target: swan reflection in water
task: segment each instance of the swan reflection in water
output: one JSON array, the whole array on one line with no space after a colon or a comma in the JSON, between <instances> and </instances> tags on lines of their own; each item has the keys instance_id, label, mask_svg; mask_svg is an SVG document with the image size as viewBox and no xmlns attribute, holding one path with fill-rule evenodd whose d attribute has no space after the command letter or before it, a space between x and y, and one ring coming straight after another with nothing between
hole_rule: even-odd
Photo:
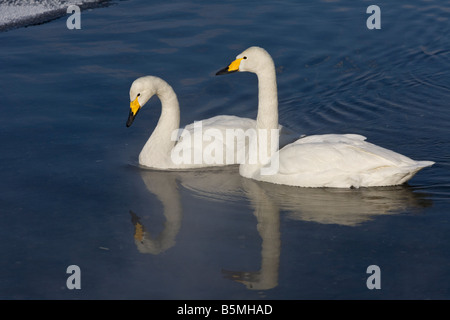
<instances>
[{"instance_id":1,"label":"swan reflection in water","mask_svg":"<svg viewBox=\"0 0 450 320\"><path fill-rule=\"evenodd\" d=\"M183 212L179 191L180 186L190 191L192 196L207 201L217 201L224 204L234 201L244 203L248 199L257 221L257 230L262 239L261 250L261 269L253 272L221 270L226 278L242 283L249 289L258 290L266 290L276 287L278 283L278 271L281 245L280 212L286 219L309 221L324 224L334 224L352 227L356 227L381 215L415 212L432 204L427 194L415 191L409 185L353 189L318 188L302 188L278 185L247 179L240 176L235 166L187 171L168 171L140 170L146 188L160 200L163 206L165 221L163 229L157 237L152 237L135 213L131 211L131 220L135 228L135 243L140 253L159 254L175 245L177 233L180 230Z\"/></svg>"},{"instance_id":2,"label":"swan reflection in water","mask_svg":"<svg viewBox=\"0 0 450 320\"><path fill-rule=\"evenodd\" d=\"M134 237L137 248L140 253L159 254L174 246L176 242L175 240L181 226L182 216L182 210L180 196L178 190L177 173L172 171L165 172L163 171L141 170L141 176L148 191L157 197L163 207L163 213L165 218L165 222L162 230L157 237L153 237L143 224L137 214L130 210L131 220L135 228Z\"/></svg>"}]
</instances>

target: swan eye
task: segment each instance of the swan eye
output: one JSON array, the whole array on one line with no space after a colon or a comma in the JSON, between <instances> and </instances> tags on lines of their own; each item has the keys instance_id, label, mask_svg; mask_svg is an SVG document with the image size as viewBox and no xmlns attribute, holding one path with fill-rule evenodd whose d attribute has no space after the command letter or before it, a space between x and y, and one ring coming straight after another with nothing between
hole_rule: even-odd
<instances>
[{"instance_id":1,"label":"swan eye","mask_svg":"<svg viewBox=\"0 0 450 320\"><path fill-rule=\"evenodd\" d=\"M138 98L140 95L140 93L138 93L137 96Z\"/></svg>"},{"instance_id":2,"label":"swan eye","mask_svg":"<svg viewBox=\"0 0 450 320\"><path fill-rule=\"evenodd\" d=\"M243 59L247 59L246 55L245 57L244 55Z\"/></svg>"}]
</instances>

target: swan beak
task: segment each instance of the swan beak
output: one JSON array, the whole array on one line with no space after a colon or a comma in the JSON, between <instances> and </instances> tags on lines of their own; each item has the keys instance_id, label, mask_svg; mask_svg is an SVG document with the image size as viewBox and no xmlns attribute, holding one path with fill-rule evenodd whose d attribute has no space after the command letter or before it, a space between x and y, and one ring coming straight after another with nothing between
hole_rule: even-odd
<instances>
[{"instance_id":1,"label":"swan beak","mask_svg":"<svg viewBox=\"0 0 450 320\"><path fill-rule=\"evenodd\" d=\"M136 116L141 107L138 100L138 97L136 97L136 98L134 101L130 102L130 111L126 125L128 127L130 127L134 120L134 119Z\"/></svg>"},{"instance_id":2,"label":"swan beak","mask_svg":"<svg viewBox=\"0 0 450 320\"><path fill-rule=\"evenodd\" d=\"M217 75L221 75L235 72L239 71L239 67L241 62L242 59L243 61L243 58L239 58L239 59L234 60L230 65L223 69L219 70L216 74Z\"/></svg>"}]
</instances>

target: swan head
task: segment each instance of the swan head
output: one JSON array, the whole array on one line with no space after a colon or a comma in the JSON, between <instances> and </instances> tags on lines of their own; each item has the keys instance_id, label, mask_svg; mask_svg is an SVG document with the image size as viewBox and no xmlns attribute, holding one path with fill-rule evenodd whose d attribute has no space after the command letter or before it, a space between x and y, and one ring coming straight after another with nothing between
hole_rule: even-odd
<instances>
[{"instance_id":1,"label":"swan head","mask_svg":"<svg viewBox=\"0 0 450 320\"><path fill-rule=\"evenodd\" d=\"M238 55L235 60L226 67L218 71L215 75L221 75L236 72L252 72L257 74L268 68L274 68L274 63L269 53L264 49L260 47L253 46L247 49Z\"/></svg>"},{"instance_id":2,"label":"swan head","mask_svg":"<svg viewBox=\"0 0 450 320\"><path fill-rule=\"evenodd\" d=\"M156 94L159 83L163 81L163 80L157 77L151 76L146 76L136 79L132 84L129 92L130 100L130 110L128 119L126 125L128 128L132 124L136 116L139 111L149 100L152 96Z\"/></svg>"}]
</instances>

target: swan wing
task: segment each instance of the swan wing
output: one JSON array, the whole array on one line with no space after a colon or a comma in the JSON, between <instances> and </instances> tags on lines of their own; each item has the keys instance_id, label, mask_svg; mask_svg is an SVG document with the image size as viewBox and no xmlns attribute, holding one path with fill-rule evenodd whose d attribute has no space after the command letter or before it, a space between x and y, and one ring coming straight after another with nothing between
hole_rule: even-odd
<instances>
[{"instance_id":1,"label":"swan wing","mask_svg":"<svg viewBox=\"0 0 450 320\"><path fill-rule=\"evenodd\" d=\"M202 132L204 140L209 141L215 139L221 141L226 144L226 138L227 130L232 130L227 134L233 134L233 129L235 134L239 134L238 130L245 135L250 130L256 130L256 120L254 119L240 117L229 115L220 115L201 121ZM280 135L279 142L280 147L286 146L287 144L295 142L301 135L279 124ZM183 129L190 133L189 134L193 135L195 131L195 123L193 123L188 125ZM218 134L217 130L219 130L221 134ZM197 130L199 128L197 124Z\"/></svg>"},{"instance_id":2,"label":"swan wing","mask_svg":"<svg viewBox=\"0 0 450 320\"><path fill-rule=\"evenodd\" d=\"M261 176L261 180L284 184L301 186L320 187L324 186L333 187L351 187L400 184L409 179L418 171L426 166L434 164L428 161L416 161L395 152L365 141L365 137L358 135L318 135L302 138L293 143L286 146L278 152L279 166L277 174L270 176Z\"/></svg>"}]
</instances>

